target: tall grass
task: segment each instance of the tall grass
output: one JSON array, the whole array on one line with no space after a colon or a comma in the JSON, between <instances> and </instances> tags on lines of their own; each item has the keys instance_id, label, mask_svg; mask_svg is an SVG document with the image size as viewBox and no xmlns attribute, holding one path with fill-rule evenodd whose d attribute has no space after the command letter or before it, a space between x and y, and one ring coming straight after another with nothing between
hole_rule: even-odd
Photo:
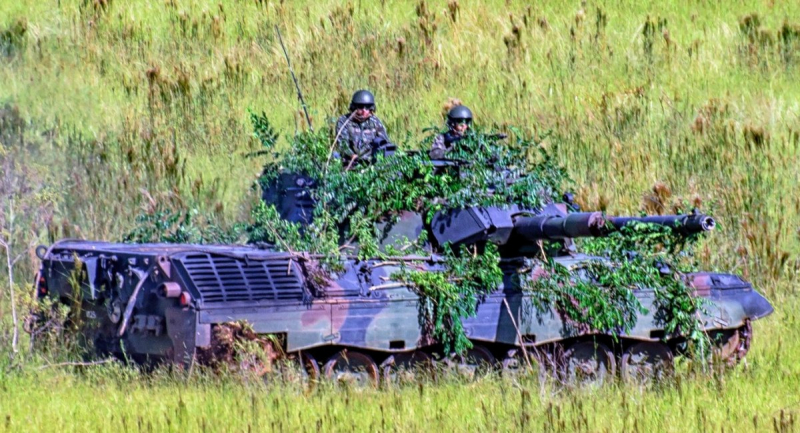
<instances>
[{"instance_id":1,"label":"tall grass","mask_svg":"<svg viewBox=\"0 0 800 433\"><path fill-rule=\"evenodd\" d=\"M522 126L528 133L554 132L546 144L556 146L560 161L570 169L585 204L615 212L637 212L641 194L658 181L664 181L680 196L698 195L704 208L713 207L726 230L711 243L711 249L740 250L743 254L711 254L711 263L765 267L773 275L786 269L781 254L798 252L796 231L800 201L790 192L797 179L793 161L798 152L798 55L798 7L789 1L765 7L759 2L741 2L729 7L566 2L535 6L514 2L447 2L339 4L251 2L228 5L195 1L139 2L89 1L49 3L7 2L0 7L0 26L6 61L0 71L0 101L19 110L25 122L24 142L33 140L53 169L63 174L65 193L59 236L113 238L130 226L135 208L148 202L147 195L168 194L230 221L245 218L253 198L247 191L260 163L242 157L254 148L245 110L263 108L286 135L306 127L272 27L281 26L317 125L343 112L352 90L366 86L377 94L379 112L394 138L406 147L416 147L423 127L441 123L442 106L448 97L458 97L475 110L479 123ZM748 240L748 230L766 222L770 249Z\"/></svg>"},{"instance_id":2,"label":"tall grass","mask_svg":"<svg viewBox=\"0 0 800 433\"><path fill-rule=\"evenodd\" d=\"M251 138L246 109L264 110L286 136L306 127L273 27L280 26L317 127L344 111L354 89L369 88L377 95L378 111L394 140L407 149L419 146L423 127L442 124L442 106L450 96L463 100L483 125L519 125L525 133L542 137L572 176L583 208L625 213L697 205L712 212L722 224L700 250L705 266L743 273L777 304L779 314L757 324L750 369L724 377L724 384L695 382L640 395L614 388L593 393L560 393L552 398L531 397L531 422L543 429L549 403L570 423L581 418L579 407L594 421L613 412L600 426L666 430L705 425L732 430L757 412L761 428L769 428L774 411L793 403L788 393L797 383L796 371L787 359L799 356L792 323L800 258L800 198L797 194L800 131L800 4L787 1L742 1L733 3L553 2L532 5L521 1L320 2L255 0L250 2L65 0L40 2L0 2L0 158L26 162L2 174L30 183L19 195L48 191L40 202L48 216L35 229L14 232L20 246L39 235L48 241L70 236L114 240L130 229L135 215L160 203L182 208L193 207L218 218L222 225L246 219L256 195L250 188L261 166L258 160L245 158L258 144ZM31 375L5 377L1 408L12 416L6 424L20 430L28 418L46 430L53 418L23 414L22 408L40 399L51 402L53 417L69 421L70 428L137 428L134 412L124 422L71 403L85 394L108 396L150 415L142 420L168 430L166 414L184 397L188 423L197 427L207 412L232 411L221 420L236 429L247 429L239 394L263 396L256 420L269 424L268 396L278 395L300 412L300 397L285 391L216 386L176 388L169 384L96 383L77 376L45 373L40 380ZM312 400L317 418L335 408L338 417L359 410L366 418L335 418L370 429L382 406L398 426L444 425L454 412L468 426L504 429L519 420L520 393L498 382L426 388L438 410L425 411L426 400L397 408L394 394L355 394L350 407L334 394ZM8 292L3 289L0 301L2 336L9 327ZM31 277L36 261L26 257L17 267L17 282ZM37 389L62 389L62 383L75 389L49 395ZM293 413L283 420L287 429L300 418ZM633 413L616 411L626 401ZM26 175L21 167L34 167L35 176ZM402 390L410 400L417 390ZM492 419L508 420L494 427Z\"/></svg>"},{"instance_id":3,"label":"tall grass","mask_svg":"<svg viewBox=\"0 0 800 433\"><path fill-rule=\"evenodd\" d=\"M335 389L324 383L311 391L296 384L263 382L257 379L196 375L187 380L164 372L144 375L116 364L74 370L70 367L34 368L0 378L0 431L293 431L523 431L578 432L629 431L634 432L737 431L797 431L800 412L796 392L800 369L798 365L798 302L794 299L778 316L758 327L757 339L746 364L721 374L695 378L690 374L679 374L674 380L646 389L615 383L599 388L570 389L540 384L532 378L515 381L490 375L471 382L450 378L438 383L426 382L385 390Z\"/></svg>"}]
</instances>

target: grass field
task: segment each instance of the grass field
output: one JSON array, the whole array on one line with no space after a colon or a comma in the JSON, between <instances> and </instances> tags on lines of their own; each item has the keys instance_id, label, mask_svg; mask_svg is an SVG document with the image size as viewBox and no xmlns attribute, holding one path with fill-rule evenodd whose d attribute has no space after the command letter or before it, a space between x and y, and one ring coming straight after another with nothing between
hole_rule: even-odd
<instances>
[{"instance_id":1,"label":"grass field","mask_svg":"<svg viewBox=\"0 0 800 433\"><path fill-rule=\"evenodd\" d=\"M449 378L442 383L426 383L388 390L353 390L333 389L324 385L310 393L298 384L266 384L256 379L195 377L187 381L164 373L144 376L120 367L97 366L77 371L64 366L41 370L32 366L21 373L6 373L0 380L0 431L343 431L595 431L670 432L701 431L797 431L800 402L796 391L800 376L798 341L798 302L793 300L767 321L757 324L755 343L745 365L718 375L679 374L674 380L648 389L614 383L599 389L569 389L540 385L534 380L511 381L491 375L470 383Z\"/></svg>"},{"instance_id":2,"label":"grass field","mask_svg":"<svg viewBox=\"0 0 800 433\"><path fill-rule=\"evenodd\" d=\"M246 110L264 111L286 137L307 128L273 26L280 27L317 128L343 112L353 91L364 86L376 93L379 113L394 140L407 149L418 147L425 127L442 125L442 106L453 96L475 111L477 123L504 128L513 125L543 141L570 173L583 208L626 214L654 206L691 202L714 214L721 226L699 249L706 267L737 272L754 282L776 304L777 314L755 324L756 339L747 364L718 378L682 375L677 383L649 390L613 386L599 390L542 390L535 384L516 384L490 379L468 384L453 382L389 391L339 393L325 389L306 395L292 387L268 387L231 379L147 377L114 367L89 368L82 373L62 368L39 369L44 361L23 351L21 371L0 362L0 430L227 430L321 430L368 429L537 430L576 431L793 430L799 409L798 271L800 267L800 196L796 193L800 149L800 4L790 1L680 2L551 2L493 1L351 2L49 0L0 2L0 239L11 240L17 295L35 270L31 244L66 237L117 239L133 226L135 215L160 203L209 213L222 227L246 219L257 195L251 188L263 162L244 156L257 149ZM0 351L9 354L12 324L7 272L0 276Z\"/></svg>"}]
</instances>

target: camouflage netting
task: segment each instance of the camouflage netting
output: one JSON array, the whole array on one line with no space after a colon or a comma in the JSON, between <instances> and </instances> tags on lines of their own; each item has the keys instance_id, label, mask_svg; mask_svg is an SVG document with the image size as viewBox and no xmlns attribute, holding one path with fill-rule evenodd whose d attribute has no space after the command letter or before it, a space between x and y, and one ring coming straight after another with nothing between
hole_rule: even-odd
<instances>
[{"instance_id":1,"label":"camouflage netting","mask_svg":"<svg viewBox=\"0 0 800 433\"><path fill-rule=\"evenodd\" d=\"M129 239L147 241L191 237L193 241L202 242L202 233L212 233L211 241L240 238L246 233L249 243L272 245L275 249L298 253L306 252L322 256L314 282L324 288L326 273L341 270L343 256L386 259L394 255L438 256L443 264L441 272L422 271L410 266L392 276L413 288L421 296L420 321L447 350L462 351L471 346L458 318L473 316L480 298L496 289L503 282L498 248L491 243L453 248L446 244L432 251L427 232L401 245L379 249L381 234L375 223L394 220L400 211L418 211L428 223L436 212L444 208L515 205L533 210L558 199L569 181L564 170L556 165L542 146L511 128L511 139L503 140L496 134L476 128L447 158L464 162L456 169L436 170L425 152L406 152L407 145L391 157L378 156L368 163L346 164L336 158L333 132L329 128L299 134L287 139L291 151L276 152L278 137L265 115L251 114L255 135L264 149L252 155L266 160L260 183L265 188L283 173L296 173L313 176L317 184L311 191L315 204L312 223L303 226L283 220L274 205L259 202L249 223L237 226L233 234L187 228L178 212L141 220L144 224ZM609 257L609 262L593 262L578 269L566 269L544 255L536 261L547 271L523 285L523 290L530 292L539 308L554 306L578 333L594 330L617 335L632 327L643 308L632 292L639 287L656 289L661 318L668 333L686 335L694 342L705 342L696 314L699 308L680 272L692 266L691 243L696 238L686 239L663 227L640 225L626 228L607 237L583 242L588 252ZM153 238L153 225L162 227L160 238Z\"/></svg>"}]
</instances>

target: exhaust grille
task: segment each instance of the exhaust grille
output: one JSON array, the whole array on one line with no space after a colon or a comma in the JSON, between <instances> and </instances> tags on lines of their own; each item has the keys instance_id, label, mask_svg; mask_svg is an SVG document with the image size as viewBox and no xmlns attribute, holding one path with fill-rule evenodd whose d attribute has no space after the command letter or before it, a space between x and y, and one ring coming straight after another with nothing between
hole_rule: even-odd
<instances>
[{"instance_id":1,"label":"exhaust grille","mask_svg":"<svg viewBox=\"0 0 800 433\"><path fill-rule=\"evenodd\" d=\"M303 278L297 263L287 257L264 260L246 260L204 253L184 253L175 258L183 265L192 282L200 293L202 302L207 304L212 303L272 300L300 300L304 299Z\"/></svg>"}]
</instances>

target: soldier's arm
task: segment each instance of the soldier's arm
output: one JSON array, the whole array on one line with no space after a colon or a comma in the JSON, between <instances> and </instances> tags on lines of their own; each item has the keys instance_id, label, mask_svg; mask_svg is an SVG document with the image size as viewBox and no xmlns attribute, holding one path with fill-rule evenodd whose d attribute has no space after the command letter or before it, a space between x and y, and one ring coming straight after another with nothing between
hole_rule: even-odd
<instances>
[{"instance_id":1,"label":"soldier's arm","mask_svg":"<svg viewBox=\"0 0 800 433\"><path fill-rule=\"evenodd\" d=\"M391 142L390 138L389 140L388 134L385 128L385 127L380 119L374 116L373 117L374 121L375 119L376 137L381 137L387 141L387 142Z\"/></svg>"},{"instance_id":2,"label":"soldier's arm","mask_svg":"<svg viewBox=\"0 0 800 433\"><path fill-rule=\"evenodd\" d=\"M337 143L345 142L349 141L349 131L346 125L348 118L347 116L341 116L337 121L336 126L334 132Z\"/></svg>"},{"instance_id":3,"label":"soldier's arm","mask_svg":"<svg viewBox=\"0 0 800 433\"><path fill-rule=\"evenodd\" d=\"M346 125L348 118L347 116L343 116L338 119L334 133L335 133L336 141L338 145L339 153L342 158L348 160L354 154L350 146L350 136L349 129Z\"/></svg>"},{"instance_id":4,"label":"soldier's arm","mask_svg":"<svg viewBox=\"0 0 800 433\"><path fill-rule=\"evenodd\" d=\"M443 134L440 134L435 137L430 150L429 153L430 158L435 159L442 159L446 153L446 149L445 142Z\"/></svg>"}]
</instances>

